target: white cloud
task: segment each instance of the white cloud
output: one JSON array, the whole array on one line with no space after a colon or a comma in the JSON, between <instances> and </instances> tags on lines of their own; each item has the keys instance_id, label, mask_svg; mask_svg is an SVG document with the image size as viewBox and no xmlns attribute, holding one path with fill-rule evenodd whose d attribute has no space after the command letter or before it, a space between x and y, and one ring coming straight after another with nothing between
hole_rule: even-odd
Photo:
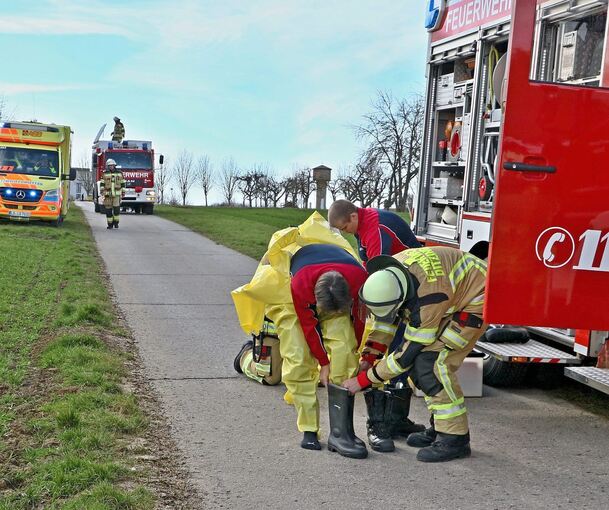
<instances>
[{"instance_id":1,"label":"white cloud","mask_svg":"<svg viewBox=\"0 0 609 510\"><path fill-rule=\"evenodd\" d=\"M69 84L57 85L37 84L0 82L0 91L5 95L12 95L34 93L59 92L73 90L81 90L87 88L93 88L92 86L88 85Z\"/></svg>"},{"instance_id":2,"label":"white cloud","mask_svg":"<svg viewBox=\"0 0 609 510\"><path fill-rule=\"evenodd\" d=\"M93 20L87 20L74 18L50 17L3 16L0 26L0 33L17 34L46 35L74 35L97 34L116 35L120 34L119 28L112 24L100 22Z\"/></svg>"}]
</instances>

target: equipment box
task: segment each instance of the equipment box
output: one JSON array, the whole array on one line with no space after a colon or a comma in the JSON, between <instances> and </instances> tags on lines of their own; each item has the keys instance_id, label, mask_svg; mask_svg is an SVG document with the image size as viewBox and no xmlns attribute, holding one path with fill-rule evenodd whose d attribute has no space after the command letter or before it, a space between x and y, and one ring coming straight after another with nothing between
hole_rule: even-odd
<instances>
[{"instance_id":1,"label":"equipment box","mask_svg":"<svg viewBox=\"0 0 609 510\"><path fill-rule=\"evenodd\" d=\"M452 104L454 100L454 73L440 75L437 79L436 106L443 106Z\"/></svg>"},{"instance_id":2,"label":"equipment box","mask_svg":"<svg viewBox=\"0 0 609 510\"><path fill-rule=\"evenodd\" d=\"M437 177L432 179L430 190L430 198L451 199L459 199L462 195L463 180L458 178L448 176L450 177Z\"/></svg>"},{"instance_id":3,"label":"equipment box","mask_svg":"<svg viewBox=\"0 0 609 510\"><path fill-rule=\"evenodd\" d=\"M464 361L457 373L460 385L465 397L483 397L483 359L484 355L482 353L472 352ZM423 397L423 393L419 389L415 389L414 394L418 397Z\"/></svg>"}]
</instances>

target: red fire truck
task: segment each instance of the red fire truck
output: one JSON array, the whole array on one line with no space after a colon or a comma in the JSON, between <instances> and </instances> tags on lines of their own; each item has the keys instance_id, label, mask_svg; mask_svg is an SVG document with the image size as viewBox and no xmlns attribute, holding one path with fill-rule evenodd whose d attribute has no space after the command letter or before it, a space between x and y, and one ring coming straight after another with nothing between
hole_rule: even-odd
<instances>
[{"instance_id":1,"label":"red fire truck","mask_svg":"<svg viewBox=\"0 0 609 510\"><path fill-rule=\"evenodd\" d=\"M485 318L494 325L476 348L486 355L484 369L486 383L503 384L515 383L540 364L561 364L567 376L609 393L609 368L597 368L597 357L607 348L609 324L609 214L606 199L609 193L608 143L604 129L609 127L609 77L607 0L428 0L426 22L430 40L427 58L427 90L421 170L414 227L418 237L425 243L459 247L489 261Z\"/></svg>"},{"instance_id":2,"label":"red fire truck","mask_svg":"<svg viewBox=\"0 0 609 510\"><path fill-rule=\"evenodd\" d=\"M121 208L131 208L135 214L143 213L153 214L154 205L156 198L154 187L154 154L151 141L131 140L124 140L120 142L98 140L99 134L93 144L92 168L96 176L96 185L93 198L95 211L104 213L103 199L100 195L100 183L108 159L113 159L125 178L127 190L121 202ZM160 164L164 163L162 154L159 159Z\"/></svg>"}]
</instances>

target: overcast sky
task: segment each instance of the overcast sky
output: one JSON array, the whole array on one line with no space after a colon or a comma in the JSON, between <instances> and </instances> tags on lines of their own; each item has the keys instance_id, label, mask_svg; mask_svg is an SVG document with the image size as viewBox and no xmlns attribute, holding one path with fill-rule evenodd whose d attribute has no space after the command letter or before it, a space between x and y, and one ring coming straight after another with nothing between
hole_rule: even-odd
<instances>
[{"instance_id":1,"label":"overcast sky","mask_svg":"<svg viewBox=\"0 0 609 510\"><path fill-rule=\"evenodd\" d=\"M351 128L367 112L377 90L391 91L396 97L423 91L427 34L423 26L425 1L336 0L314 1L279 0L151 1L129 0L40 0L36 2L2 2L0 9L0 43L4 50L0 91L13 118L70 125L74 131L73 164L78 165L102 123L108 123L106 135L110 134L115 114L124 121L127 138L152 139L157 152L163 152L170 162L183 149L209 156L216 168L230 156L242 167L266 162L281 176L296 167L324 164L333 168L355 161L361 148ZM200 203L199 191L194 191L190 202Z\"/></svg>"}]
</instances>

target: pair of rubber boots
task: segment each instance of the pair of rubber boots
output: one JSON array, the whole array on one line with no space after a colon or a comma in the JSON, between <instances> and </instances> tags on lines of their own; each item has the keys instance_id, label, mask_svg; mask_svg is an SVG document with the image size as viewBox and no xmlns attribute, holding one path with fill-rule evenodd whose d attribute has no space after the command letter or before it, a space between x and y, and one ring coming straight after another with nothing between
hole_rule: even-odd
<instances>
[{"instance_id":1,"label":"pair of rubber boots","mask_svg":"<svg viewBox=\"0 0 609 510\"><path fill-rule=\"evenodd\" d=\"M437 432L434 427L433 416L430 421L431 426L423 431L411 434L407 437L407 444L412 447L421 448L417 454L417 460L424 462L442 462L471 456L469 432L464 435L449 434Z\"/></svg>"},{"instance_id":2,"label":"pair of rubber boots","mask_svg":"<svg viewBox=\"0 0 609 510\"><path fill-rule=\"evenodd\" d=\"M395 450L393 438L402 437L408 437L410 434L425 431L425 426L413 423L408 417L410 410L410 403L413 391L408 387L398 388L389 386L386 390L370 389L364 393L368 413L367 430L368 442L373 450L381 452L391 452Z\"/></svg>"},{"instance_id":3,"label":"pair of rubber boots","mask_svg":"<svg viewBox=\"0 0 609 510\"><path fill-rule=\"evenodd\" d=\"M107 225L107 229L118 228L119 228L119 225L117 221L113 221L115 222L110 223Z\"/></svg>"},{"instance_id":4,"label":"pair of rubber boots","mask_svg":"<svg viewBox=\"0 0 609 510\"><path fill-rule=\"evenodd\" d=\"M328 400L330 427L330 433L328 439L328 450L336 452L345 457L360 459L368 457L368 451L363 441L356 436L353 427L354 401L354 395L351 395L347 389L333 384L328 384Z\"/></svg>"}]
</instances>

